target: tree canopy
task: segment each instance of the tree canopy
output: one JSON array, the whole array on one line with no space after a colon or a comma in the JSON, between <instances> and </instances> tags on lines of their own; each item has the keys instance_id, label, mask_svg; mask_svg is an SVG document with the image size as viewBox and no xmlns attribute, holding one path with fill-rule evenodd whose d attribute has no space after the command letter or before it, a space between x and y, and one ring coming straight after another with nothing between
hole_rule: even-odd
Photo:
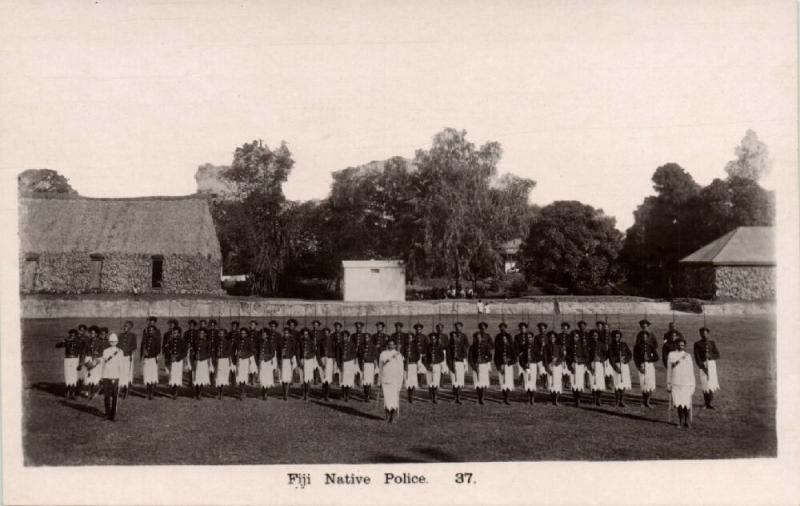
<instances>
[{"instance_id":1,"label":"tree canopy","mask_svg":"<svg viewBox=\"0 0 800 506\"><path fill-rule=\"evenodd\" d=\"M22 172L18 175L18 193L22 195L40 193L55 193L78 196L77 191L73 189L69 183L68 179L56 171L49 169L29 169Z\"/></svg>"}]
</instances>

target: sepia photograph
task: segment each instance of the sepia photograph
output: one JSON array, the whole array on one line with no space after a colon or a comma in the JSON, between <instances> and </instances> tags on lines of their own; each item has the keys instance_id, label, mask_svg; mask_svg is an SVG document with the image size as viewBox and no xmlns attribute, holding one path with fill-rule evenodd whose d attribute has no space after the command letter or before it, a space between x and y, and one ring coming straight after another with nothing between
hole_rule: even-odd
<instances>
[{"instance_id":1,"label":"sepia photograph","mask_svg":"<svg viewBox=\"0 0 800 506\"><path fill-rule=\"evenodd\" d=\"M183 504L420 502L580 503L579 491L542 493L549 472L562 481L589 468L595 484L621 469L638 469L619 485L662 481L649 471L689 473L728 464L760 468L749 479L705 482L732 495L685 496L647 496L643 502L796 503L795 479L771 496L762 485L792 475L797 430L789 427L799 389L794 367L798 278L797 5L787 1L632 2L243 2L155 1L125 3L81 2L0 3L0 166L3 176L3 350L4 498L8 504ZM110 491L62 484L40 487L51 476L83 480L94 473L113 483L129 473L140 478ZM264 480L269 495L223 494L227 478ZM592 500L621 504L638 500L608 492ZM194 493L170 492L166 469ZM508 486L505 499L490 492Z\"/></svg>"}]
</instances>

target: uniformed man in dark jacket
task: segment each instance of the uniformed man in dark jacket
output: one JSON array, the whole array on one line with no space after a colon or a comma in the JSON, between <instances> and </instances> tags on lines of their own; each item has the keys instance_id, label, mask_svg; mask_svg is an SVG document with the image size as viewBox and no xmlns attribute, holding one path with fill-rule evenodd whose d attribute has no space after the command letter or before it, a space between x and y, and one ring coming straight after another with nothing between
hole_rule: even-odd
<instances>
[{"instance_id":1,"label":"uniformed man in dark jacket","mask_svg":"<svg viewBox=\"0 0 800 506\"><path fill-rule=\"evenodd\" d=\"M455 322L454 329L449 336L446 358L449 370L451 371L451 382L456 404L461 404L460 397L460 392L465 383L465 373L468 367L469 346L470 347L468 336L462 331L463 327L463 322Z\"/></svg>"},{"instance_id":2,"label":"uniformed man in dark jacket","mask_svg":"<svg viewBox=\"0 0 800 506\"><path fill-rule=\"evenodd\" d=\"M588 362L590 386L594 405L600 407L602 393L605 389L606 385L606 367L611 368L608 363L607 344L600 339L600 331L594 328L589 334L587 340Z\"/></svg>"},{"instance_id":3,"label":"uniformed man in dark jacket","mask_svg":"<svg viewBox=\"0 0 800 506\"><path fill-rule=\"evenodd\" d=\"M678 339L685 339L681 332L676 329L674 321L668 324L668 331L663 335L662 354L662 362L665 368L667 367L667 357L669 353L678 349L676 343Z\"/></svg>"},{"instance_id":4,"label":"uniformed man in dark jacket","mask_svg":"<svg viewBox=\"0 0 800 506\"><path fill-rule=\"evenodd\" d=\"M183 362L187 353L184 340L176 321L171 318L168 322L169 328L164 336L163 351L164 362L169 372L169 383L171 390L171 395L173 400L177 398L180 387L183 383Z\"/></svg>"},{"instance_id":5,"label":"uniformed man in dark jacket","mask_svg":"<svg viewBox=\"0 0 800 506\"><path fill-rule=\"evenodd\" d=\"M499 374L499 381L503 397L504 404L509 405L509 397L510 393L514 388L514 367L517 361L517 354L514 344L514 340L508 332L506 323L502 322L499 327L500 332L495 336L494 343L493 357L495 366Z\"/></svg>"},{"instance_id":6,"label":"uniformed man in dark jacket","mask_svg":"<svg viewBox=\"0 0 800 506\"><path fill-rule=\"evenodd\" d=\"M303 375L302 389L304 402L308 400L308 393L310 389L310 385L314 378L314 373L317 368L317 341L309 328L305 327L301 331L301 336L299 342L299 356L301 360Z\"/></svg>"},{"instance_id":7,"label":"uniformed man in dark jacket","mask_svg":"<svg viewBox=\"0 0 800 506\"><path fill-rule=\"evenodd\" d=\"M293 380L293 375L297 360L297 356L299 348L295 335L292 331L291 325L284 327L282 336L278 344L278 360L280 364L280 372L283 395L283 399L285 402L288 398L289 387Z\"/></svg>"},{"instance_id":8,"label":"uniformed man in dark jacket","mask_svg":"<svg viewBox=\"0 0 800 506\"><path fill-rule=\"evenodd\" d=\"M614 384L616 406L625 408L624 397L624 391L631 389L631 383L629 363L632 357L631 351L627 344L623 340L622 332L616 328L611 334L612 340L608 350L608 358L614 373L612 377Z\"/></svg>"},{"instance_id":9,"label":"uniformed man in dark jacket","mask_svg":"<svg viewBox=\"0 0 800 506\"><path fill-rule=\"evenodd\" d=\"M194 387L196 400L202 400L202 387L210 385L210 364L212 352L212 341L206 327L202 327L194 333L194 337L190 344L190 360L192 364L192 383Z\"/></svg>"},{"instance_id":10,"label":"uniformed man in dark jacket","mask_svg":"<svg viewBox=\"0 0 800 506\"><path fill-rule=\"evenodd\" d=\"M261 399L266 401L268 396L268 389L273 385L274 377L274 373L277 361L276 354L277 343L280 337L277 331L279 323L275 320L271 320L267 327L262 329L256 344L256 360L259 366L258 371L261 394Z\"/></svg>"},{"instance_id":11,"label":"uniformed man in dark jacket","mask_svg":"<svg viewBox=\"0 0 800 506\"><path fill-rule=\"evenodd\" d=\"M523 349L527 340L527 334L534 335L529 331L527 322L520 322L518 325L519 332L514 336L514 346L518 353ZM520 376L524 376L525 371L521 365L518 360L515 366L515 378Z\"/></svg>"},{"instance_id":12,"label":"uniformed man in dark jacket","mask_svg":"<svg viewBox=\"0 0 800 506\"><path fill-rule=\"evenodd\" d=\"M486 389L490 386L490 366L493 358L494 344L491 335L486 332L488 324L482 321L478 324L479 330L473 334L473 342L470 348L470 362L476 373L477 380L474 382L478 397L478 401L480 405L484 405L484 398Z\"/></svg>"},{"instance_id":13,"label":"uniformed man in dark jacket","mask_svg":"<svg viewBox=\"0 0 800 506\"><path fill-rule=\"evenodd\" d=\"M524 339L518 349L517 347L518 359L518 363L523 373L523 382L527 397L527 401L529 405L533 405L535 401L536 382L538 375L539 365L542 361L542 347L537 341L537 337L530 332L523 332Z\"/></svg>"},{"instance_id":14,"label":"uniformed man in dark jacket","mask_svg":"<svg viewBox=\"0 0 800 506\"><path fill-rule=\"evenodd\" d=\"M552 404L558 406L560 394L563 387L562 385L563 375L562 369L566 358L566 353L564 347L559 344L559 337L553 330L547 333L548 341L544 349L544 363L548 376L548 391L549 389Z\"/></svg>"},{"instance_id":15,"label":"uniformed man in dark jacket","mask_svg":"<svg viewBox=\"0 0 800 506\"><path fill-rule=\"evenodd\" d=\"M198 332L196 320L190 319L188 322L188 329L183 334L185 348L188 352L188 363L189 383L193 384L192 379L194 375L195 363L194 355L192 353L193 344L197 339Z\"/></svg>"},{"instance_id":16,"label":"uniformed man in dark jacket","mask_svg":"<svg viewBox=\"0 0 800 506\"><path fill-rule=\"evenodd\" d=\"M717 360L721 357L714 339L709 339L710 329L704 326L699 329L701 339L694 344L694 359L700 371L700 382L704 397L705 405L706 409L715 409L712 403L714 394L720 388L717 371Z\"/></svg>"},{"instance_id":17,"label":"uniformed man in dark jacket","mask_svg":"<svg viewBox=\"0 0 800 506\"><path fill-rule=\"evenodd\" d=\"M440 386L442 374L446 367L445 357L448 338L443 331L444 325L438 322L435 327L435 331L429 334L424 350L424 354L422 360L428 372L427 376L428 380L429 393L433 404L437 404L437 394Z\"/></svg>"},{"instance_id":18,"label":"uniformed man in dark jacket","mask_svg":"<svg viewBox=\"0 0 800 506\"><path fill-rule=\"evenodd\" d=\"M338 355L337 359L340 371L340 382L342 390L342 395L345 402L349 402L350 389L354 386L357 367L357 343L355 338L345 329L338 333L337 346L337 351Z\"/></svg>"},{"instance_id":19,"label":"uniformed man in dark jacket","mask_svg":"<svg viewBox=\"0 0 800 506\"><path fill-rule=\"evenodd\" d=\"M216 331L212 341L213 345L212 354L212 360L215 372L215 383L218 393L217 400L222 400L224 393L224 387L229 385L230 381L230 373L233 356L233 344L234 340L232 334L227 331L221 324ZM216 322L212 320L210 325L213 330Z\"/></svg>"},{"instance_id":20,"label":"uniformed man in dark jacket","mask_svg":"<svg viewBox=\"0 0 800 506\"><path fill-rule=\"evenodd\" d=\"M334 372L336 368L337 351L336 342L336 336L333 335L328 327L322 328L322 336L318 343L318 360L323 370L322 375L322 388L324 400L329 401L330 384L333 382Z\"/></svg>"},{"instance_id":21,"label":"uniformed man in dark jacket","mask_svg":"<svg viewBox=\"0 0 800 506\"><path fill-rule=\"evenodd\" d=\"M316 319L311 322L311 327L310 332L316 346L315 352L317 363L317 367L314 371L314 383L315 385L321 382L321 378L323 371L323 364L319 357L319 344L323 337L322 328L321 329L322 323Z\"/></svg>"},{"instance_id":22,"label":"uniformed man in dark jacket","mask_svg":"<svg viewBox=\"0 0 800 506\"><path fill-rule=\"evenodd\" d=\"M383 351L388 349L388 343L389 335L385 333L385 323L382 321L378 321L376 324L376 331L373 335L373 339L375 344L378 355Z\"/></svg>"},{"instance_id":23,"label":"uniformed man in dark jacket","mask_svg":"<svg viewBox=\"0 0 800 506\"><path fill-rule=\"evenodd\" d=\"M356 352L357 374L359 375L362 388L366 384L365 380L365 376L363 354L366 348L368 339L371 339L371 335L367 332L364 331L364 324L361 320L354 323L355 331L351 334L351 338L356 342ZM374 380L374 367L372 371L373 378L369 380L370 386Z\"/></svg>"},{"instance_id":24,"label":"uniformed man in dark jacket","mask_svg":"<svg viewBox=\"0 0 800 506\"><path fill-rule=\"evenodd\" d=\"M138 342L136 334L131 331L133 328L133 322L129 321L124 321L122 331L118 336L119 341L118 346L121 350L123 354L122 369L122 376L119 381L122 399L126 398L133 382L133 357L138 347Z\"/></svg>"},{"instance_id":25,"label":"uniformed man in dark jacket","mask_svg":"<svg viewBox=\"0 0 800 506\"><path fill-rule=\"evenodd\" d=\"M405 340L401 346L401 353L405 360L405 364L406 376L405 380L408 402L413 404L414 391L418 385L419 363L421 360L424 349L423 347L425 342L422 330L424 327L423 323L416 322L413 327L415 332L407 334Z\"/></svg>"},{"instance_id":26,"label":"uniformed man in dark jacket","mask_svg":"<svg viewBox=\"0 0 800 506\"><path fill-rule=\"evenodd\" d=\"M159 330L156 326L157 319L154 315L148 318L148 324L143 333L140 349L140 362L142 363L143 375L143 381L146 386L148 399L152 400L158 381L158 357L161 353L161 335Z\"/></svg>"},{"instance_id":27,"label":"uniformed man in dark jacket","mask_svg":"<svg viewBox=\"0 0 800 506\"><path fill-rule=\"evenodd\" d=\"M577 408L580 404L580 394L584 391L585 385L586 368L589 361L589 352L587 342L587 336L585 332L586 322L581 320L578 324L579 328L572 332L566 347L566 361L569 374L574 403Z\"/></svg>"},{"instance_id":28,"label":"uniformed man in dark jacket","mask_svg":"<svg viewBox=\"0 0 800 506\"><path fill-rule=\"evenodd\" d=\"M658 361L659 357L658 352L658 345L655 336L648 329L651 323L646 319L642 319L639 323L641 330L637 335L634 347L634 361L639 373L639 379L642 392L643 404L644 407L651 408L650 397L656 388L655 365Z\"/></svg>"},{"instance_id":29,"label":"uniformed man in dark jacket","mask_svg":"<svg viewBox=\"0 0 800 506\"><path fill-rule=\"evenodd\" d=\"M65 356L64 360L65 398L70 399L74 399L77 382L77 372L80 361L81 349L81 344L78 338L78 332L74 329L70 329L67 336L63 341L59 341L55 346L57 348L64 348Z\"/></svg>"},{"instance_id":30,"label":"uniformed man in dark jacket","mask_svg":"<svg viewBox=\"0 0 800 506\"><path fill-rule=\"evenodd\" d=\"M358 344L359 348L358 352L360 357L362 373L362 384L364 392L364 402L369 402L371 395L371 390L377 370L377 363L381 350L381 345L378 340L384 343L387 336L382 332L384 326L382 322L378 322L376 326L381 335L377 334L371 335L364 331L363 338L359 338Z\"/></svg>"}]
</instances>

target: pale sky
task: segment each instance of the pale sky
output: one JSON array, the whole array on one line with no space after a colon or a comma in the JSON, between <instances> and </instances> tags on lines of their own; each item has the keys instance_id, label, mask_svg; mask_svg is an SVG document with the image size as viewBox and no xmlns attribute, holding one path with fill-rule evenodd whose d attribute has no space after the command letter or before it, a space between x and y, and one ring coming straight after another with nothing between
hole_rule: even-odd
<instances>
[{"instance_id":1,"label":"pale sky","mask_svg":"<svg viewBox=\"0 0 800 506\"><path fill-rule=\"evenodd\" d=\"M20 2L4 4L0 28L0 164L4 177L28 168L51 168L65 175L80 193L91 196L180 195L195 191L194 173L200 163L230 164L234 147L258 138L273 146L286 139L297 163L284 190L290 199L322 198L329 192L331 171L396 155L412 157L416 148L430 148L431 137L446 126L466 130L472 142L499 141L505 150L499 169L537 180L531 201L542 206L554 200L576 199L606 210L624 231L632 222L632 211L653 188L649 177L660 164L677 161L703 185L724 174L723 168L749 127L769 146L774 165L767 187L782 173L796 170L796 7L794 1L698 1L332 2L178 2Z\"/></svg>"}]
</instances>

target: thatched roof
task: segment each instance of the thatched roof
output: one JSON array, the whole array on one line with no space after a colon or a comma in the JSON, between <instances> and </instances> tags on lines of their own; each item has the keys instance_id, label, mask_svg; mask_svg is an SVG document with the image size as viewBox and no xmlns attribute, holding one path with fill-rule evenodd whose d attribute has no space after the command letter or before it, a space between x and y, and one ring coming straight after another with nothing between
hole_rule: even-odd
<instances>
[{"instance_id":1,"label":"thatched roof","mask_svg":"<svg viewBox=\"0 0 800 506\"><path fill-rule=\"evenodd\" d=\"M686 264L727 265L775 265L774 227L739 227L710 243L679 261Z\"/></svg>"},{"instance_id":2,"label":"thatched roof","mask_svg":"<svg viewBox=\"0 0 800 506\"><path fill-rule=\"evenodd\" d=\"M93 198L20 198L20 233L21 249L23 253L85 252L90 254L131 253L153 255L194 254L210 255L211 260L221 260L220 247L206 198L189 197L154 197L113 199Z\"/></svg>"}]
</instances>

